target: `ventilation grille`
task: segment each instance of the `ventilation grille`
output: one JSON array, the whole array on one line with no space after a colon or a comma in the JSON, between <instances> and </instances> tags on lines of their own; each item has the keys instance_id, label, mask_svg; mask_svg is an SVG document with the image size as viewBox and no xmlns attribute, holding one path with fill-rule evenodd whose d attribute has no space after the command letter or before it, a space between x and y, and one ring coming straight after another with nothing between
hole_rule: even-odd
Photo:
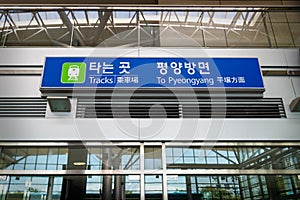
<instances>
[{"instance_id":1,"label":"ventilation grille","mask_svg":"<svg viewBox=\"0 0 300 200\"><path fill-rule=\"evenodd\" d=\"M45 117L47 103L46 99L36 98L0 98L0 117Z\"/></svg>"},{"instance_id":2,"label":"ventilation grille","mask_svg":"<svg viewBox=\"0 0 300 200\"><path fill-rule=\"evenodd\" d=\"M199 104L186 104L182 105L183 109L183 116L186 118L224 118L222 117L229 118L287 118L285 113L283 104L282 99L228 99L225 101L203 102L199 102Z\"/></svg>"},{"instance_id":3,"label":"ventilation grille","mask_svg":"<svg viewBox=\"0 0 300 200\"><path fill-rule=\"evenodd\" d=\"M82 98L78 99L77 112L77 117L80 118L286 118L286 116L283 104L282 99L278 98L250 99L220 99L216 100L204 99L200 99L196 102L189 101L177 102L172 100L146 99L141 99L131 100L129 103L121 100L111 103L109 99L85 99Z\"/></svg>"}]
</instances>

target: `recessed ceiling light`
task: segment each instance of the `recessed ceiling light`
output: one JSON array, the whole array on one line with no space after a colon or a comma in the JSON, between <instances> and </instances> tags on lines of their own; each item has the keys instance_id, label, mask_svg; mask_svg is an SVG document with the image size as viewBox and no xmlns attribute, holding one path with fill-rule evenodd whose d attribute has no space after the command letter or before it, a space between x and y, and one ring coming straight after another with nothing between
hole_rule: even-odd
<instances>
[{"instance_id":1,"label":"recessed ceiling light","mask_svg":"<svg viewBox=\"0 0 300 200\"><path fill-rule=\"evenodd\" d=\"M86 164L86 162L81 161L77 161L73 163L73 165L78 166L82 166Z\"/></svg>"}]
</instances>

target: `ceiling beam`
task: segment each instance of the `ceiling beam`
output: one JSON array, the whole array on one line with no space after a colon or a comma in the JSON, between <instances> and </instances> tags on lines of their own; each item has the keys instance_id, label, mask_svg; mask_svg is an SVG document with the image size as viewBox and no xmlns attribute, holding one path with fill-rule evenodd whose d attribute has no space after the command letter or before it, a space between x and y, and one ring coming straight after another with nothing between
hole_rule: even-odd
<instances>
[{"instance_id":1,"label":"ceiling beam","mask_svg":"<svg viewBox=\"0 0 300 200\"><path fill-rule=\"evenodd\" d=\"M99 15L99 20L100 22L98 26L94 32L93 36L89 39L88 45L93 46L97 46L101 41L101 35L106 26L108 21L112 14L112 11L104 11L100 17Z\"/></svg>"},{"instance_id":2,"label":"ceiling beam","mask_svg":"<svg viewBox=\"0 0 300 200\"><path fill-rule=\"evenodd\" d=\"M102 1L96 0L90 0L80 1L80 2L77 0L43 0L41 4L41 1L39 0L9 0L11 1L4 0L0 0L0 4L7 5L63 5L61 4L65 5L69 4L70 5L87 5L91 4L98 5L113 5L120 4L118 5L135 4L158 4L158 0L132 0L128 1L124 0L100 0Z\"/></svg>"},{"instance_id":3,"label":"ceiling beam","mask_svg":"<svg viewBox=\"0 0 300 200\"><path fill-rule=\"evenodd\" d=\"M252 157L244 162L242 162L239 166L240 169L242 169L248 165L253 164L251 163L255 163L261 159L266 157L272 154L274 154L278 152L279 151L281 151L281 148L275 148L268 151L265 151L265 152L254 157Z\"/></svg>"},{"instance_id":4,"label":"ceiling beam","mask_svg":"<svg viewBox=\"0 0 300 200\"><path fill-rule=\"evenodd\" d=\"M67 27L70 32L74 31L74 36L78 41L80 46L85 46L85 43L83 38L77 29L75 29L73 25L65 12L66 11L58 11L58 13L60 17L63 22Z\"/></svg>"}]
</instances>

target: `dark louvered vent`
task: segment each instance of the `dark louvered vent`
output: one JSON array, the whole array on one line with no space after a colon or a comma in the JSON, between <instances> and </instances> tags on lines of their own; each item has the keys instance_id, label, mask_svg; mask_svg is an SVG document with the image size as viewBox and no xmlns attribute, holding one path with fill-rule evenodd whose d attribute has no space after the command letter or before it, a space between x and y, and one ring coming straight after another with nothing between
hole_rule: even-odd
<instances>
[{"instance_id":1,"label":"dark louvered vent","mask_svg":"<svg viewBox=\"0 0 300 200\"><path fill-rule=\"evenodd\" d=\"M263 99L227 99L226 101L222 100L216 101L200 101L196 104L182 104L182 110L184 118L284 118L286 117L282 99L265 98Z\"/></svg>"},{"instance_id":2,"label":"dark louvered vent","mask_svg":"<svg viewBox=\"0 0 300 200\"><path fill-rule=\"evenodd\" d=\"M119 102L111 104L100 102L94 102L94 104L89 104L92 102L84 101L79 101L77 109L77 117L86 118L179 118L178 105L173 103L171 104L155 104L147 102L143 103L136 102L136 103L130 102L132 103L125 103Z\"/></svg>"},{"instance_id":3,"label":"dark louvered vent","mask_svg":"<svg viewBox=\"0 0 300 200\"><path fill-rule=\"evenodd\" d=\"M0 117L45 117L47 103L46 99L36 98L0 98Z\"/></svg>"},{"instance_id":4,"label":"dark louvered vent","mask_svg":"<svg viewBox=\"0 0 300 200\"><path fill-rule=\"evenodd\" d=\"M282 100L278 98L250 99L225 99L227 100L219 99L214 100L206 99L200 99L196 102L190 101L184 101L178 102L173 100L163 99L131 99L129 103L121 100L112 102L108 99L85 99L81 98L78 99L77 112L77 117L80 118L284 118L286 117Z\"/></svg>"}]
</instances>

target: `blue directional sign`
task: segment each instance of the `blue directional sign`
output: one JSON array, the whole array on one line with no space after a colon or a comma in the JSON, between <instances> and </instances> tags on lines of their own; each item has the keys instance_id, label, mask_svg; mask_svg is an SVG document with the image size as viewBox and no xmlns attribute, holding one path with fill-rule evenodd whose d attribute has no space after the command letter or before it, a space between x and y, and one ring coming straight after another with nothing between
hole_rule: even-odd
<instances>
[{"instance_id":1,"label":"blue directional sign","mask_svg":"<svg viewBox=\"0 0 300 200\"><path fill-rule=\"evenodd\" d=\"M42 81L41 85L41 89L52 89L57 88L61 89L84 88L96 89L115 88L226 88L263 89L264 87L260 67L257 58L164 58L134 58L130 57L108 58L84 57L47 57L45 62Z\"/></svg>"}]
</instances>

